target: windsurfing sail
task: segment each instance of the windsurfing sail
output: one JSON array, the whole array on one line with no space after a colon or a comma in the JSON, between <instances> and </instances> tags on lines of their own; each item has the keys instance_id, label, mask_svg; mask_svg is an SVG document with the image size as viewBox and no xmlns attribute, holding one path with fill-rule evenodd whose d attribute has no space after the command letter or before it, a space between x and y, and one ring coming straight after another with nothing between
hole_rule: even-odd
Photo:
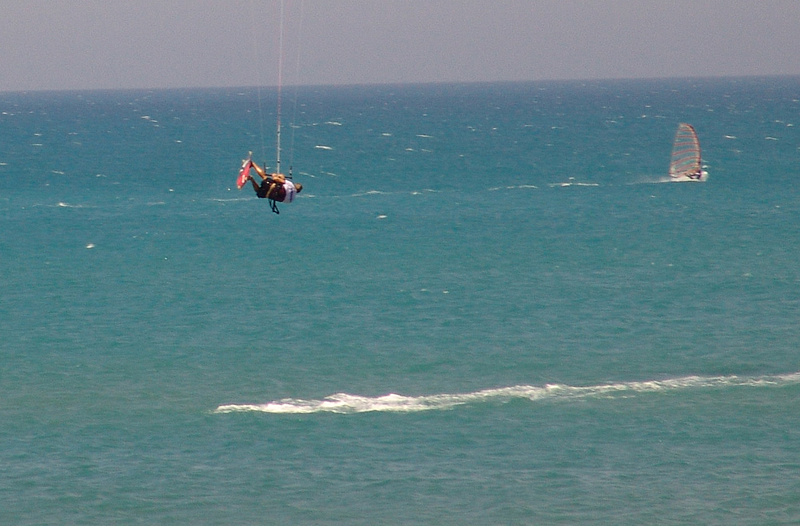
<instances>
[{"instance_id":1,"label":"windsurfing sail","mask_svg":"<svg viewBox=\"0 0 800 526\"><path fill-rule=\"evenodd\" d=\"M704 174L702 167L700 146L695 129L690 124L680 123L677 130L673 144L669 175L674 180L700 180Z\"/></svg>"}]
</instances>

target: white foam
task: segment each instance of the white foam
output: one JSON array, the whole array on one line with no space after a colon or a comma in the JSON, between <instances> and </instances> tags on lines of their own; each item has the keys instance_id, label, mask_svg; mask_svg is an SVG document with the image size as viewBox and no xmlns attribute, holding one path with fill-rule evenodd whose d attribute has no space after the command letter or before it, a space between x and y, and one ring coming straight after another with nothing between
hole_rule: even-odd
<instances>
[{"instance_id":1,"label":"white foam","mask_svg":"<svg viewBox=\"0 0 800 526\"><path fill-rule=\"evenodd\" d=\"M370 412L384 412L407 413L436 410L446 410L457 406L489 402L505 402L517 399L534 401L547 400L565 400L595 397L620 397L638 394L693 389L706 389L730 387L777 387L800 383L800 372L783 375L752 377L726 376L709 377L693 376L662 380L614 383L589 386L572 386L560 384L548 384L544 386L523 385L477 391L472 393L407 396L392 393L376 397L367 397L342 393L338 393L319 400L285 399L264 404L228 404L217 407L214 413L255 412L278 414L295 414L328 413L348 414Z\"/></svg>"},{"instance_id":2,"label":"white foam","mask_svg":"<svg viewBox=\"0 0 800 526\"><path fill-rule=\"evenodd\" d=\"M389 195L389 193L376 190L369 190L364 192L353 194L352 193L352 197L358 197L368 195Z\"/></svg>"}]
</instances>

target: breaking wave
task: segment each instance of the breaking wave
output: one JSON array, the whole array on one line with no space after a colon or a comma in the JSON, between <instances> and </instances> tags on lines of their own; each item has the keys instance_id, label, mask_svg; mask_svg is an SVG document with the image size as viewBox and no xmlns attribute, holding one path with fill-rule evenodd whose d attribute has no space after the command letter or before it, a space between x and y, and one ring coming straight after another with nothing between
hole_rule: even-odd
<instances>
[{"instance_id":1,"label":"breaking wave","mask_svg":"<svg viewBox=\"0 0 800 526\"><path fill-rule=\"evenodd\" d=\"M783 375L751 377L728 376L708 377L692 376L665 380L604 384L592 386L572 386L560 384L550 384L543 386L524 385L478 391L473 393L414 396L391 394L375 397L369 397L340 393L332 395L320 400L284 399L263 404L228 404L217 407L213 413L256 412L279 414L296 414L329 413L347 414L373 412L411 413L415 412L450 409L457 406L490 402L505 402L518 399L534 401L580 399L594 397L614 397L643 393L738 386L749 387L778 387L800 383L800 372Z\"/></svg>"}]
</instances>

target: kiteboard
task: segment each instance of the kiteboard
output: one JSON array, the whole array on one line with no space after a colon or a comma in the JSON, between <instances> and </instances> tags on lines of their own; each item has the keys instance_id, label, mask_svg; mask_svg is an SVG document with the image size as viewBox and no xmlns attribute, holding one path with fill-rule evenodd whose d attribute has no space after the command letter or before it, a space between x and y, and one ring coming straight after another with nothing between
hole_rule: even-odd
<instances>
[{"instance_id":1,"label":"kiteboard","mask_svg":"<svg viewBox=\"0 0 800 526\"><path fill-rule=\"evenodd\" d=\"M238 190L242 188L250 177L250 170L252 166L252 162L250 158L244 160L236 182Z\"/></svg>"}]
</instances>

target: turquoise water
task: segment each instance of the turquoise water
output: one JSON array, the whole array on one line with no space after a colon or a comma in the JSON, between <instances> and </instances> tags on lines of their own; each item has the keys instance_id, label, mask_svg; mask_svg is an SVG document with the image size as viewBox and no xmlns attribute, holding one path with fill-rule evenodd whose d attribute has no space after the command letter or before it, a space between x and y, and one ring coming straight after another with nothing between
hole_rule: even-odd
<instances>
[{"instance_id":1,"label":"turquoise water","mask_svg":"<svg viewBox=\"0 0 800 526\"><path fill-rule=\"evenodd\" d=\"M235 190L236 171L248 150L273 165L274 93L254 89L0 94L0 395L0 519L7 524L795 524L800 517L800 451L799 196L796 181L800 159L800 78L752 78L573 83L305 88L284 100L284 159L306 190L277 216L248 189ZM707 183L665 183L672 137L679 121L696 126L710 175Z\"/></svg>"}]
</instances>

